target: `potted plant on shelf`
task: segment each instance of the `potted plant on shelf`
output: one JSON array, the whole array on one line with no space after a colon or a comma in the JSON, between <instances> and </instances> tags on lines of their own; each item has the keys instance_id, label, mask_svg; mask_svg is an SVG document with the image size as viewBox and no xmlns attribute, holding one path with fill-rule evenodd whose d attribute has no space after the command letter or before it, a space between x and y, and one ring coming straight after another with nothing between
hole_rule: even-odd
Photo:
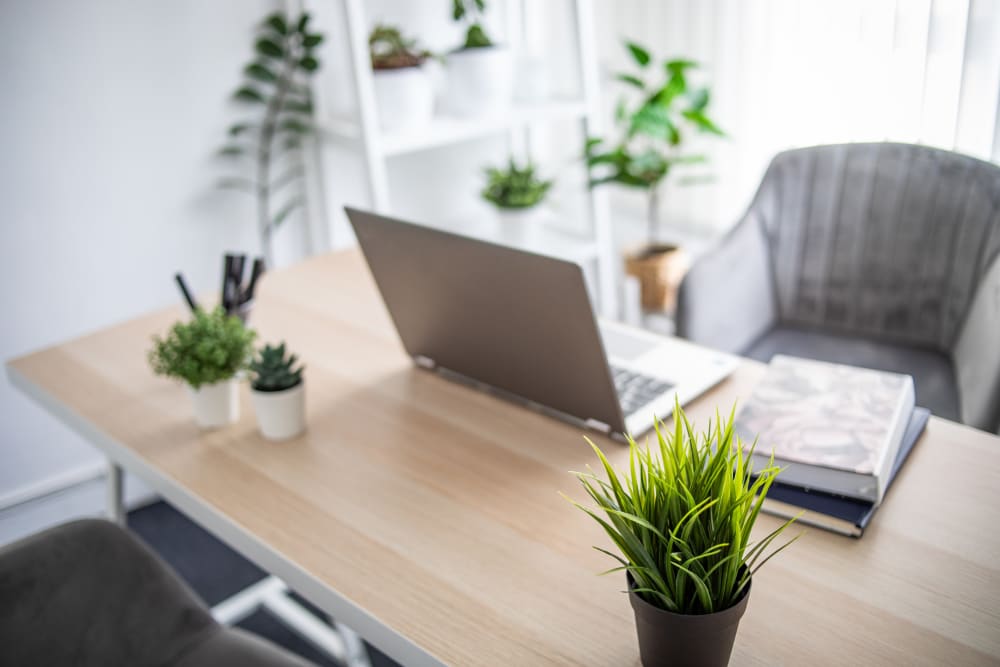
<instances>
[{"instance_id":1,"label":"potted plant on shelf","mask_svg":"<svg viewBox=\"0 0 1000 667\"><path fill-rule=\"evenodd\" d=\"M378 24L369 36L369 50L374 74L373 79L380 123L382 129L394 129L424 125L431 119L433 113L434 97L431 81L423 66L430 53L417 47L416 40L405 38L398 28Z\"/></svg>"},{"instance_id":2,"label":"potted plant on shelf","mask_svg":"<svg viewBox=\"0 0 1000 667\"><path fill-rule=\"evenodd\" d=\"M718 416L703 433L695 430L677 403L673 431L659 423L654 445L641 447L629 437L629 468L620 475L598 447L590 442L601 463L608 480L591 473L575 473L598 509L573 502L600 524L621 554L595 546L620 564L608 572L625 571L630 602L634 611L642 665L703 666L728 665L739 622L747 606L753 575L764 563L798 537L768 551L774 541L795 519L790 519L760 539L751 542L751 532L766 494L780 469L772 464L762 470L751 471L751 453L733 432L733 411L727 421Z\"/></svg>"},{"instance_id":3,"label":"potted plant on shelf","mask_svg":"<svg viewBox=\"0 0 1000 667\"><path fill-rule=\"evenodd\" d=\"M646 245L626 257L626 271L640 280L643 306L648 309L672 310L675 304L676 290L689 262L687 255L675 245L658 242L660 195L664 182L673 169L706 162L706 156L688 151L690 139L696 133L723 136L723 132L709 117L710 90L705 87L691 87L687 74L699 66L695 61L684 59L667 60L659 67L652 67L652 57L647 49L630 41L626 46L637 68L636 72L618 73L615 78L628 87L633 94L634 103L623 97L616 106L615 119L621 133L617 141L611 145L600 138L588 138L585 145L585 156L590 174L590 188L611 182L647 192L647 220ZM650 82L649 72L656 73Z\"/></svg>"},{"instance_id":4,"label":"potted plant on shelf","mask_svg":"<svg viewBox=\"0 0 1000 667\"><path fill-rule=\"evenodd\" d=\"M301 181L305 174L303 143L315 130L312 122L313 104L308 80L320 67L316 52L324 36L309 29L310 14L304 13L293 19L278 12L268 16L260 25L254 44L255 57L244 67L244 81L232 96L235 101L256 112L229 126L227 143L219 150L220 155L239 160L238 166L248 174L222 180L219 186L246 192L254 197L261 248L269 267L276 267L272 244L274 233L293 211L304 203Z\"/></svg>"},{"instance_id":5,"label":"potted plant on shelf","mask_svg":"<svg viewBox=\"0 0 1000 667\"><path fill-rule=\"evenodd\" d=\"M483 198L494 205L501 225L501 234L513 240L522 240L530 236L537 226L540 209L539 205L545 197L552 184L552 180L544 180L536 176L536 167L530 160L521 168L511 156L506 168L488 167L485 171L487 179L486 187L481 193Z\"/></svg>"},{"instance_id":6,"label":"potted plant on shelf","mask_svg":"<svg viewBox=\"0 0 1000 667\"><path fill-rule=\"evenodd\" d=\"M513 65L510 50L504 46L494 44L485 31L482 22L486 7L485 0L453 0L453 19L466 25L465 39L462 46L448 54L446 58L449 110L460 115L480 115L486 113L501 113L511 106L513 86Z\"/></svg>"},{"instance_id":7,"label":"potted plant on shelf","mask_svg":"<svg viewBox=\"0 0 1000 667\"><path fill-rule=\"evenodd\" d=\"M305 407L303 373L303 366L294 367L297 361L296 355L286 353L286 346L284 342L276 346L266 345L250 363L252 398L260 430L265 438L276 441L290 439L300 434L305 429Z\"/></svg>"},{"instance_id":8,"label":"potted plant on shelf","mask_svg":"<svg viewBox=\"0 0 1000 667\"><path fill-rule=\"evenodd\" d=\"M148 357L154 373L184 381L192 398L196 422L204 428L216 428L239 420L238 373L245 368L252 352L252 342L256 333L246 328L238 317L226 315L220 307L210 312L197 309L189 322L179 322L174 324L165 338L154 336L154 346Z\"/></svg>"}]
</instances>

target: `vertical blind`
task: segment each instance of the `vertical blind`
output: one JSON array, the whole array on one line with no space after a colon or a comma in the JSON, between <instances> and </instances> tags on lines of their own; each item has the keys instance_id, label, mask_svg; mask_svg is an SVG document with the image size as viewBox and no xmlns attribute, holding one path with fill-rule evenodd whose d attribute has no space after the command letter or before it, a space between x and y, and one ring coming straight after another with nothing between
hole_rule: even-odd
<instances>
[{"instance_id":1,"label":"vertical blind","mask_svg":"<svg viewBox=\"0 0 1000 667\"><path fill-rule=\"evenodd\" d=\"M604 83L610 117L619 88L610 75L630 65L621 41L628 38L645 44L660 57L688 56L703 63L699 76L712 87L714 116L729 136L723 141L700 140L696 148L710 153L712 181L706 185L681 187L675 181L666 187L664 219L680 225L720 228L734 223L749 201L770 158L779 150L812 144L886 140L929 144L1000 163L1000 0L605 0L597 2L600 56L607 75Z\"/></svg>"}]
</instances>

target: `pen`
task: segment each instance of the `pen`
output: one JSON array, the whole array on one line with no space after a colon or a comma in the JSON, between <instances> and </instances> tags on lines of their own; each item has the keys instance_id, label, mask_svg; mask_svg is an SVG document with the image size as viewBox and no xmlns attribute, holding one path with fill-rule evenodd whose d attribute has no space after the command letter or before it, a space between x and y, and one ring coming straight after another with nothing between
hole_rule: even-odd
<instances>
[{"instance_id":1,"label":"pen","mask_svg":"<svg viewBox=\"0 0 1000 667\"><path fill-rule=\"evenodd\" d=\"M181 292L191 311L194 312L199 308L197 303L191 294L181 273L179 272L175 274L175 279Z\"/></svg>"}]
</instances>

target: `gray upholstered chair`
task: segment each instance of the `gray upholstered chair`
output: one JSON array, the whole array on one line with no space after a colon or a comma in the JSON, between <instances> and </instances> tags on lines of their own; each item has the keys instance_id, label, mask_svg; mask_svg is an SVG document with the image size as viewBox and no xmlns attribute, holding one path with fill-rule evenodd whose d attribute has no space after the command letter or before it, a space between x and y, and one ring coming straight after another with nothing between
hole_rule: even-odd
<instances>
[{"instance_id":1,"label":"gray upholstered chair","mask_svg":"<svg viewBox=\"0 0 1000 667\"><path fill-rule=\"evenodd\" d=\"M0 665L114 665L196 667L221 665L303 667L310 664L264 640L243 631L219 626L195 594L152 552L124 529L107 521L85 520L63 524L0 549Z\"/></svg>"},{"instance_id":2,"label":"gray upholstered chair","mask_svg":"<svg viewBox=\"0 0 1000 667\"><path fill-rule=\"evenodd\" d=\"M889 143L822 146L784 152L774 158L746 215L716 248L697 260L680 287L677 321L677 334L704 344L765 361L780 353L907 373L914 376L918 403L929 407L935 414L993 432L1000 427L1000 166L930 147Z\"/></svg>"}]
</instances>

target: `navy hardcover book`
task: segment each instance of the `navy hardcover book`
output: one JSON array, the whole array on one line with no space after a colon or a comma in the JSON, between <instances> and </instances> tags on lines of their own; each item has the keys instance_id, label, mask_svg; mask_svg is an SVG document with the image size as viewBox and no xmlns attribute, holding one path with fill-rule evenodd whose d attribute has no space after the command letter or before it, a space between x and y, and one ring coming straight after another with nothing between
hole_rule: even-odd
<instances>
[{"instance_id":1,"label":"navy hardcover book","mask_svg":"<svg viewBox=\"0 0 1000 667\"><path fill-rule=\"evenodd\" d=\"M870 502L781 483L776 481L772 485L762 508L764 512L787 518L802 513L799 522L838 532L850 536L861 537L878 506ZM922 433L930 415L930 410L917 406L912 413L897 455L891 468L887 488L891 488L892 482Z\"/></svg>"}]
</instances>

